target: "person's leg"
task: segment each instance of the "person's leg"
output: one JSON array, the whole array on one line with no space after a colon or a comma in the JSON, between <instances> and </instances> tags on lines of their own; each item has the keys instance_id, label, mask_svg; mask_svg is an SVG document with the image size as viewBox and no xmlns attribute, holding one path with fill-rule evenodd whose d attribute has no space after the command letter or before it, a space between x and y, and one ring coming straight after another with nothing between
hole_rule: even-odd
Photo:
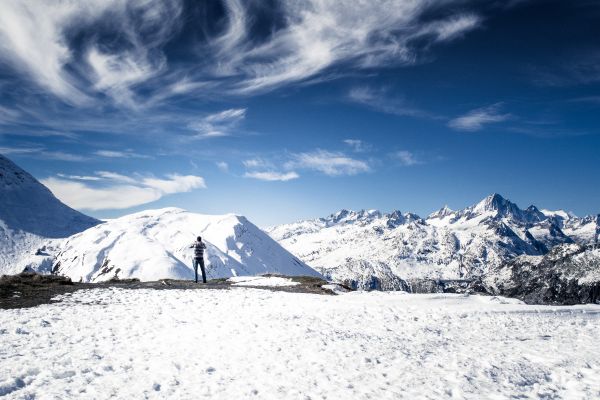
<instances>
[{"instance_id":1,"label":"person's leg","mask_svg":"<svg viewBox=\"0 0 600 400\"><path fill-rule=\"evenodd\" d=\"M198 259L194 258L193 261L193 267L195 274L195 281L197 284L198 280Z\"/></svg>"},{"instance_id":2,"label":"person's leg","mask_svg":"<svg viewBox=\"0 0 600 400\"><path fill-rule=\"evenodd\" d=\"M203 283L206 283L206 276L205 269L204 258L201 258L199 259L201 270L202 275Z\"/></svg>"}]
</instances>

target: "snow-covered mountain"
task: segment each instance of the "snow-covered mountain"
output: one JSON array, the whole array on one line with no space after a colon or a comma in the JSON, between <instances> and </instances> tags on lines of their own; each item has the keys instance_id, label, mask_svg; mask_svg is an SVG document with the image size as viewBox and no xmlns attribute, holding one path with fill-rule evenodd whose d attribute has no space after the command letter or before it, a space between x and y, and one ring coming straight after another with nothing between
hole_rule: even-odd
<instances>
[{"instance_id":1,"label":"snow-covered mountain","mask_svg":"<svg viewBox=\"0 0 600 400\"><path fill-rule=\"evenodd\" d=\"M291 252L329 278L347 283L355 287L377 289L403 289L407 282L416 279L457 279L482 276L491 266L496 266L519 255L543 255L556 245L577 242L598 243L598 217L578 218L564 212L542 212L533 205L524 210L498 194L492 194L475 205L456 211L445 207L423 219L415 214L397 211L387 214L374 210L359 212L343 210L327 217L268 228L269 234Z\"/></svg>"},{"instance_id":2,"label":"snow-covered mountain","mask_svg":"<svg viewBox=\"0 0 600 400\"><path fill-rule=\"evenodd\" d=\"M0 273L8 274L22 271L25 267L34 265L43 267L51 265L51 258L47 252L56 241L51 239L64 238L98 224L99 221L72 209L61 202L43 185L33 177L4 156L0 155Z\"/></svg>"},{"instance_id":3,"label":"snow-covered mountain","mask_svg":"<svg viewBox=\"0 0 600 400\"><path fill-rule=\"evenodd\" d=\"M207 278L214 278L271 273L286 275L298 275L321 276L317 272L284 249L264 232L243 217L231 214L223 215L204 215L192 213L175 207L141 212L111 220L68 238L62 244L54 266L54 272L69 276L75 281L92 282L107 280L114 277L125 278L138 278L142 280L156 280L164 278L189 279L194 277L191 263L194 251L189 247L199 235L206 242Z\"/></svg>"},{"instance_id":4,"label":"snow-covered mountain","mask_svg":"<svg viewBox=\"0 0 600 400\"><path fill-rule=\"evenodd\" d=\"M600 301L600 245L592 245L566 244L555 247L543 256L519 256L499 266L493 266L486 274L483 279L483 284L490 293L506 296L519 298L529 303L540 304L556 303L565 304L595 303Z\"/></svg>"}]
</instances>

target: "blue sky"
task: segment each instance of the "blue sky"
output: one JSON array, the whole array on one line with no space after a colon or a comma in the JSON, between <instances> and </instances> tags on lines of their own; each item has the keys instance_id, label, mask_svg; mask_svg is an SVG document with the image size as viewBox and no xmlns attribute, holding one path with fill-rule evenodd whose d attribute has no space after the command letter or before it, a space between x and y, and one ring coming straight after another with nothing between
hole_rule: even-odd
<instances>
[{"instance_id":1,"label":"blue sky","mask_svg":"<svg viewBox=\"0 0 600 400\"><path fill-rule=\"evenodd\" d=\"M600 4L596 1L474 1L462 0L302 1L142 1L104 0L48 2L7 0L0 5L0 151L33 174L69 205L98 217L113 217L144 209L175 206L202 213L242 213L261 226L326 215L342 208L412 211L424 216L447 203L452 208L463 208L496 191L525 207L532 203L548 209L566 209L582 215L600 212L600 131Z\"/></svg>"}]
</instances>

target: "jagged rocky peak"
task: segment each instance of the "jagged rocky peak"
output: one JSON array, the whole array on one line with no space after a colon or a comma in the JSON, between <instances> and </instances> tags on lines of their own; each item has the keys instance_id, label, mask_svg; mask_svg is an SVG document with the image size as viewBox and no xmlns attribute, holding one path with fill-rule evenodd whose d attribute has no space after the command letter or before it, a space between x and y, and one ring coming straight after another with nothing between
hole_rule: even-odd
<instances>
[{"instance_id":1,"label":"jagged rocky peak","mask_svg":"<svg viewBox=\"0 0 600 400\"><path fill-rule=\"evenodd\" d=\"M445 204L442 208L432 213L427 217L431 219L437 218L442 219L454 213L455 212L446 205Z\"/></svg>"},{"instance_id":2,"label":"jagged rocky peak","mask_svg":"<svg viewBox=\"0 0 600 400\"><path fill-rule=\"evenodd\" d=\"M375 219L381 218L382 214L377 210L365 210L355 211L344 209L332 214L325 219L325 221L331 224L352 223L359 221L365 222L366 221L371 221Z\"/></svg>"},{"instance_id":3,"label":"jagged rocky peak","mask_svg":"<svg viewBox=\"0 0 600 400\"><path fill-rule=\"evenodd\" d=\"M416 214L408 212L403 214L400 210L395 210L390 213L385 215L386 221L387 226L392 229L405 224L413 222L420 223L424 222L421 217Z\"/></svg>"},{"instance_id":4,"label":"jagged rocky peak","mask_svg":"<svg viewBox=\"0 0 600 400\"><path fill-rule=\"evenodd\" d=\"M488 214L493 217L498 218L508 218L523 223L536 223L548 218L534 206L530 206L528 209L524 210L520 208L514 203L498 194L494 193L473 206L466 209L462 212L469 218L477 217L478 216Z\"/></svg>"},{"instance_id":5,"label":"jagged rocky peak","mask_svg":"<svg viewBox=\"0 0 600 400\"><path fill-rule=\"evenodd\" d=\"M516 204L513 203L496 193L488 196L481 201L472 208L473 211L481 213L485 212L496 211L500 213L505 214L511 211L521 211Z\"/></svg>"}]
</instances>

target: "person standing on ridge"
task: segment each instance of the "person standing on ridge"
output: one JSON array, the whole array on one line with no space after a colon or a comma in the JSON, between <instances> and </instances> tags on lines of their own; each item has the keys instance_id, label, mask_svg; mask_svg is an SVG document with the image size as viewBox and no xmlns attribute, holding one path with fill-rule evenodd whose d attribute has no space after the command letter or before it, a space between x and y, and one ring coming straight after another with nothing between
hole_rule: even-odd
<instances>
[{"instance_id":1,"label":"person standing on ridge","mask_svg":"<svg viewBox=\"0 0 600 400\"><path fill-rule=\"evenodd\" d=\"M201 270L203 283L206 283L206 277L204 259L204 251L206 248L205 242L202 242L202 237L198 236L196 241L189 247L194 248L194 253L193 266L195 274L195 282L198 283L198 266L200 266Z\"/></svg>"}]
</instances>

